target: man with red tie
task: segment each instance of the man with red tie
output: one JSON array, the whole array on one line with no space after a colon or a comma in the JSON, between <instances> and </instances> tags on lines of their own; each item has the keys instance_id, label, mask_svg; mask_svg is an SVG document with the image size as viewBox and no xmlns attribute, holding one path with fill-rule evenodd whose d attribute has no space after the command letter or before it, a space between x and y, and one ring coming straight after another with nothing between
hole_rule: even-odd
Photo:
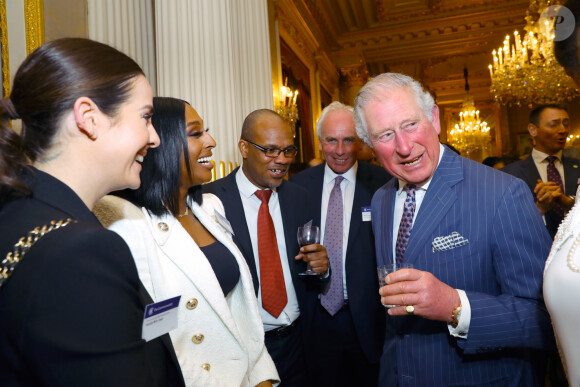
<instances>
[{"instance_id":1,"label":"man with red tie","mask_svg":"<svg viewBox=\"0 0 580 387\"><path fill-rule=\"evenodd\" d=\"M570 119L566 107L556 104L539 105L530 112L528 130L535 141L535 145L530 156L523 160L508 165L501 170L525 181L534 195L538 209L544 217L546 226L553 239L560 223L564 217L564 213L572 207L580 175L580 164L579 160L562 157L562 151L566 144L566 140L570 131Z\"/></svg>"},{"instance_id":2,"label":"man with red tie","mask_svg":"<svg viewBox=\"0 0 580 387\"><path fill-rule=\"evenodd\" d=\"M307 333L317 301L319 287L318 283L329 276L324 274L320 280L302 280L297 274L305 271L307 261L315 273L326 274L329 266L326 250L321 244L315 244L299 247L297 240L297 229L313 219L306 190L284 179L297 152L292 133L287 123L274 110L260 109L249 114L244 121L238 145L243 159L243 165L224 178L204 186L204 190L218 196L223 203L227 219L230 223L234 233L234 240L246 259L252 275L266 335L266 346L276 365L281 379L281 386L304 386L308 384L306 373L308 351L305 349Z\"/></svg>"}]
</instances>

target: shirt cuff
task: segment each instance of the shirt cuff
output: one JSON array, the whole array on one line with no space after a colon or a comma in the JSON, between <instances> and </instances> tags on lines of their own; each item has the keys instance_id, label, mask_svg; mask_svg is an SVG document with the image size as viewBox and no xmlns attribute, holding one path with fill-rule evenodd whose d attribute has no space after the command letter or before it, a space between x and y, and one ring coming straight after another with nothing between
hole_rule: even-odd
<instances>
[{"instance_id":1,"label":"shirt cuff","mask_svg":"<svg viewBox=\"0 0 580 387\"><path fill-rule=\"evenodd\" d=\"M467 296L464 290L456 289L459 295L461 303L461 313L459 318L457 327L453 328L451 324L448 324L449 333L453 336L459 338L463 339L467 339L467 336L470 324L471 316L471 310L469 301Z\"/></svg>"}]
</instances>

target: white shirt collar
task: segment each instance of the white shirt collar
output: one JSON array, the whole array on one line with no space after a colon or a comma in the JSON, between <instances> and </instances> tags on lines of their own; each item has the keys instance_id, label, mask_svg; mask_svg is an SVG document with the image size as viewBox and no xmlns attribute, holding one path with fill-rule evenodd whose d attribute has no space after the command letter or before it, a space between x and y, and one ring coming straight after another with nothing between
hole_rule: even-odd
<instances>
[{"instance_id":1,"label":"white shirt collar","mask_svg":"<svg viewBox=\"0 0 580 387\"><path fill-rule=\"evenodd\" d=\"M350 182L356 182L356 176L358 168L358 161L356 161L352 167L347 171L340 175L346 180ZM336 178L339 174L335 173L328 165L328 163L325 164L324 179L324 184L328 184Z\"/></svg>"},{"instance_id":2,"label":"white shirt collar","mask_svg":"<svg viewBox=\"0 0 580 387\"><path fill-rule=\"evenodd\" d=\"M539 164L543 162L548 162L544 160L551 155L548 155L548 154L538 150L534 147L532 150L531 156L536 164ZM562 159L562 150L560 150L560 151L554 154L553 156L557 157L560 162Z\"/></svg>"},{"instance_id":3,"label":"white shirt collar","mask_svg":"<svg viewBox=\"0 0 580 387\"><path fill-rule=\"evenodd\" d=\"M418 189L426 191L433 177L434 176L431 176L428 181L421 185L416 187L416 189ZM399 187L397 193L398 195L402 192L405 185L409 183L401 179L398 179L399 183ZM443 156L444 150L445 152L445 148L440 142L440 151L439 158L436 169L437 169L440 163Z\"/></svg>"},{"instance_id":4,"label":"white shirt collar","mask_svg":"<svg viewBox=\"0 0 580 387\"><path fill-rule=\"evenodd\" d=\"M251 182L247 177L243 171L243 164L236 174L236 181L239 190L241 194L248 198L255 194L256 191L262 189ZM276 195L276 190L272 190L273 192L272 196Z\"/></svg>"}]
</instances>

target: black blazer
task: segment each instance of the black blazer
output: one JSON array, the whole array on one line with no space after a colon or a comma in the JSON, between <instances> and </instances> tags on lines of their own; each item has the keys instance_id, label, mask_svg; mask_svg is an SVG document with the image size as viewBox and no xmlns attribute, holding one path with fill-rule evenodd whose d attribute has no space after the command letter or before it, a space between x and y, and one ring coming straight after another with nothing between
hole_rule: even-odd
<instances>
[{"instance_id":1,"label":"black blazer","mask_svg":"<svg viewBox=\"0 0 580 387\"><path fill-rule=\"evenodd\" d=\"M385 310L380 301L378 282L376 267L375 243L372 228L371 221L362 222L362 207L370 207L372 197L375 191L386 183L392 177L383 168L375 165L359 162L356 178L356 184L349 229L347 250L345 260L346 282L349 300L349 308L354 324L358 340L368 360L372 362L378 362L382 351L385 328ZM315 210L314 217L314 222L319 224L321 220L321 205L324 177L325 163L308 169L292 177L291 180L307 189Z\"/></svg>"},{"instance_id":2,"label":"black blazer","mask_svg":"<svg viewBox=\"0 0 580 387\"><path fill-rule=\"evenodd\" d=\"M117 234L105 229L76 194L67 186L50 175L35 170L29 180L33 196L6 203L0 211L0 256L4 257L18 240L35 227L49 224L51 220L73 219L77 222L47 234L32 247L0 290L0 373L3 386L185 386L169 335L146 342L141 339L144 307L152 301L140 281L129 248Z\"/></svg>"},{"instance_id":3,"label":"black blazer","mask_svg":"<svg viewBox=\"0 0 580 387\"><path fill-rule=\"evenodd\" d=\"M534 200L538 200L533 192L537 182L541 177L531 155L525 159L507 165L500 170L521 179L527 184L534 196ZM564 169L564 186L566 195L575 195L580 177L580 161L576 159L562 157L562 162ZM552 210L545 214L546 226L552 238L554 238L559 225L557 218Z\"/></svg>"},{"instance_id":4,"label":"black blazer","mask_svg":"<svg viewBox=\"0 0 580 387\"><path fill-rule=\"evenodd\" d=\"M301 187L285 180L277 189L283 223L288 260L299 305L302 323L306 327L310 325L317 299L319 288L317 281L305 280L299 277L298 273L306 270L306 264L302 261L297 261L293 258L298 254L299 248L297 240L297 229L313 218L311 207L308 200L308 193ZM239 190L236 181L235 176L240 167L238 167L227 176L214 182L203 185L203 191L218 196L223 203L226 217L231 224L234 232L233 240L240 249L246 260L251 272L255 290L257 295L259 287L256 264L253 252L252 245Z\"/></svg>"}]
</instances>

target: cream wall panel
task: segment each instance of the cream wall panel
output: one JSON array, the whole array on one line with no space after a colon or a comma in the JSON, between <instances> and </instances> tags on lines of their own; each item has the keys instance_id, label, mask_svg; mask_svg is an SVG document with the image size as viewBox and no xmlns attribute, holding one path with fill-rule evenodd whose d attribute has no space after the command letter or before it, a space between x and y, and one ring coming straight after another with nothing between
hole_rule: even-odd
<instances>
[{"instance_id":1,"label":"cream wall panel","mask_svg":"<svg viewBox=\"0 0 580 387\"><path fill-rule=\"evenodd\" d=\"M177 97L187 100L194 106L218 143L213 155L216 161L241 161L237 145L243 120L248 113L258 108L273 108L272 82L268 33L267 0L246 0L242 1L228 0L157 0L155 7L158 90L160 95Z\"/></svg>"},{"instance_id":2,"label":"cream wall panel","mask_svg":"<svg viewBox=\"0 0 580 387\"><path fill-rule=\"evenodd\" d=\"M141 66L153 89L156 94L155 43L153 13L153 6L151 1L147 0L87 0L88 22L88 37L115 47L130 56Z\"/></svg>"}]
</instances>

